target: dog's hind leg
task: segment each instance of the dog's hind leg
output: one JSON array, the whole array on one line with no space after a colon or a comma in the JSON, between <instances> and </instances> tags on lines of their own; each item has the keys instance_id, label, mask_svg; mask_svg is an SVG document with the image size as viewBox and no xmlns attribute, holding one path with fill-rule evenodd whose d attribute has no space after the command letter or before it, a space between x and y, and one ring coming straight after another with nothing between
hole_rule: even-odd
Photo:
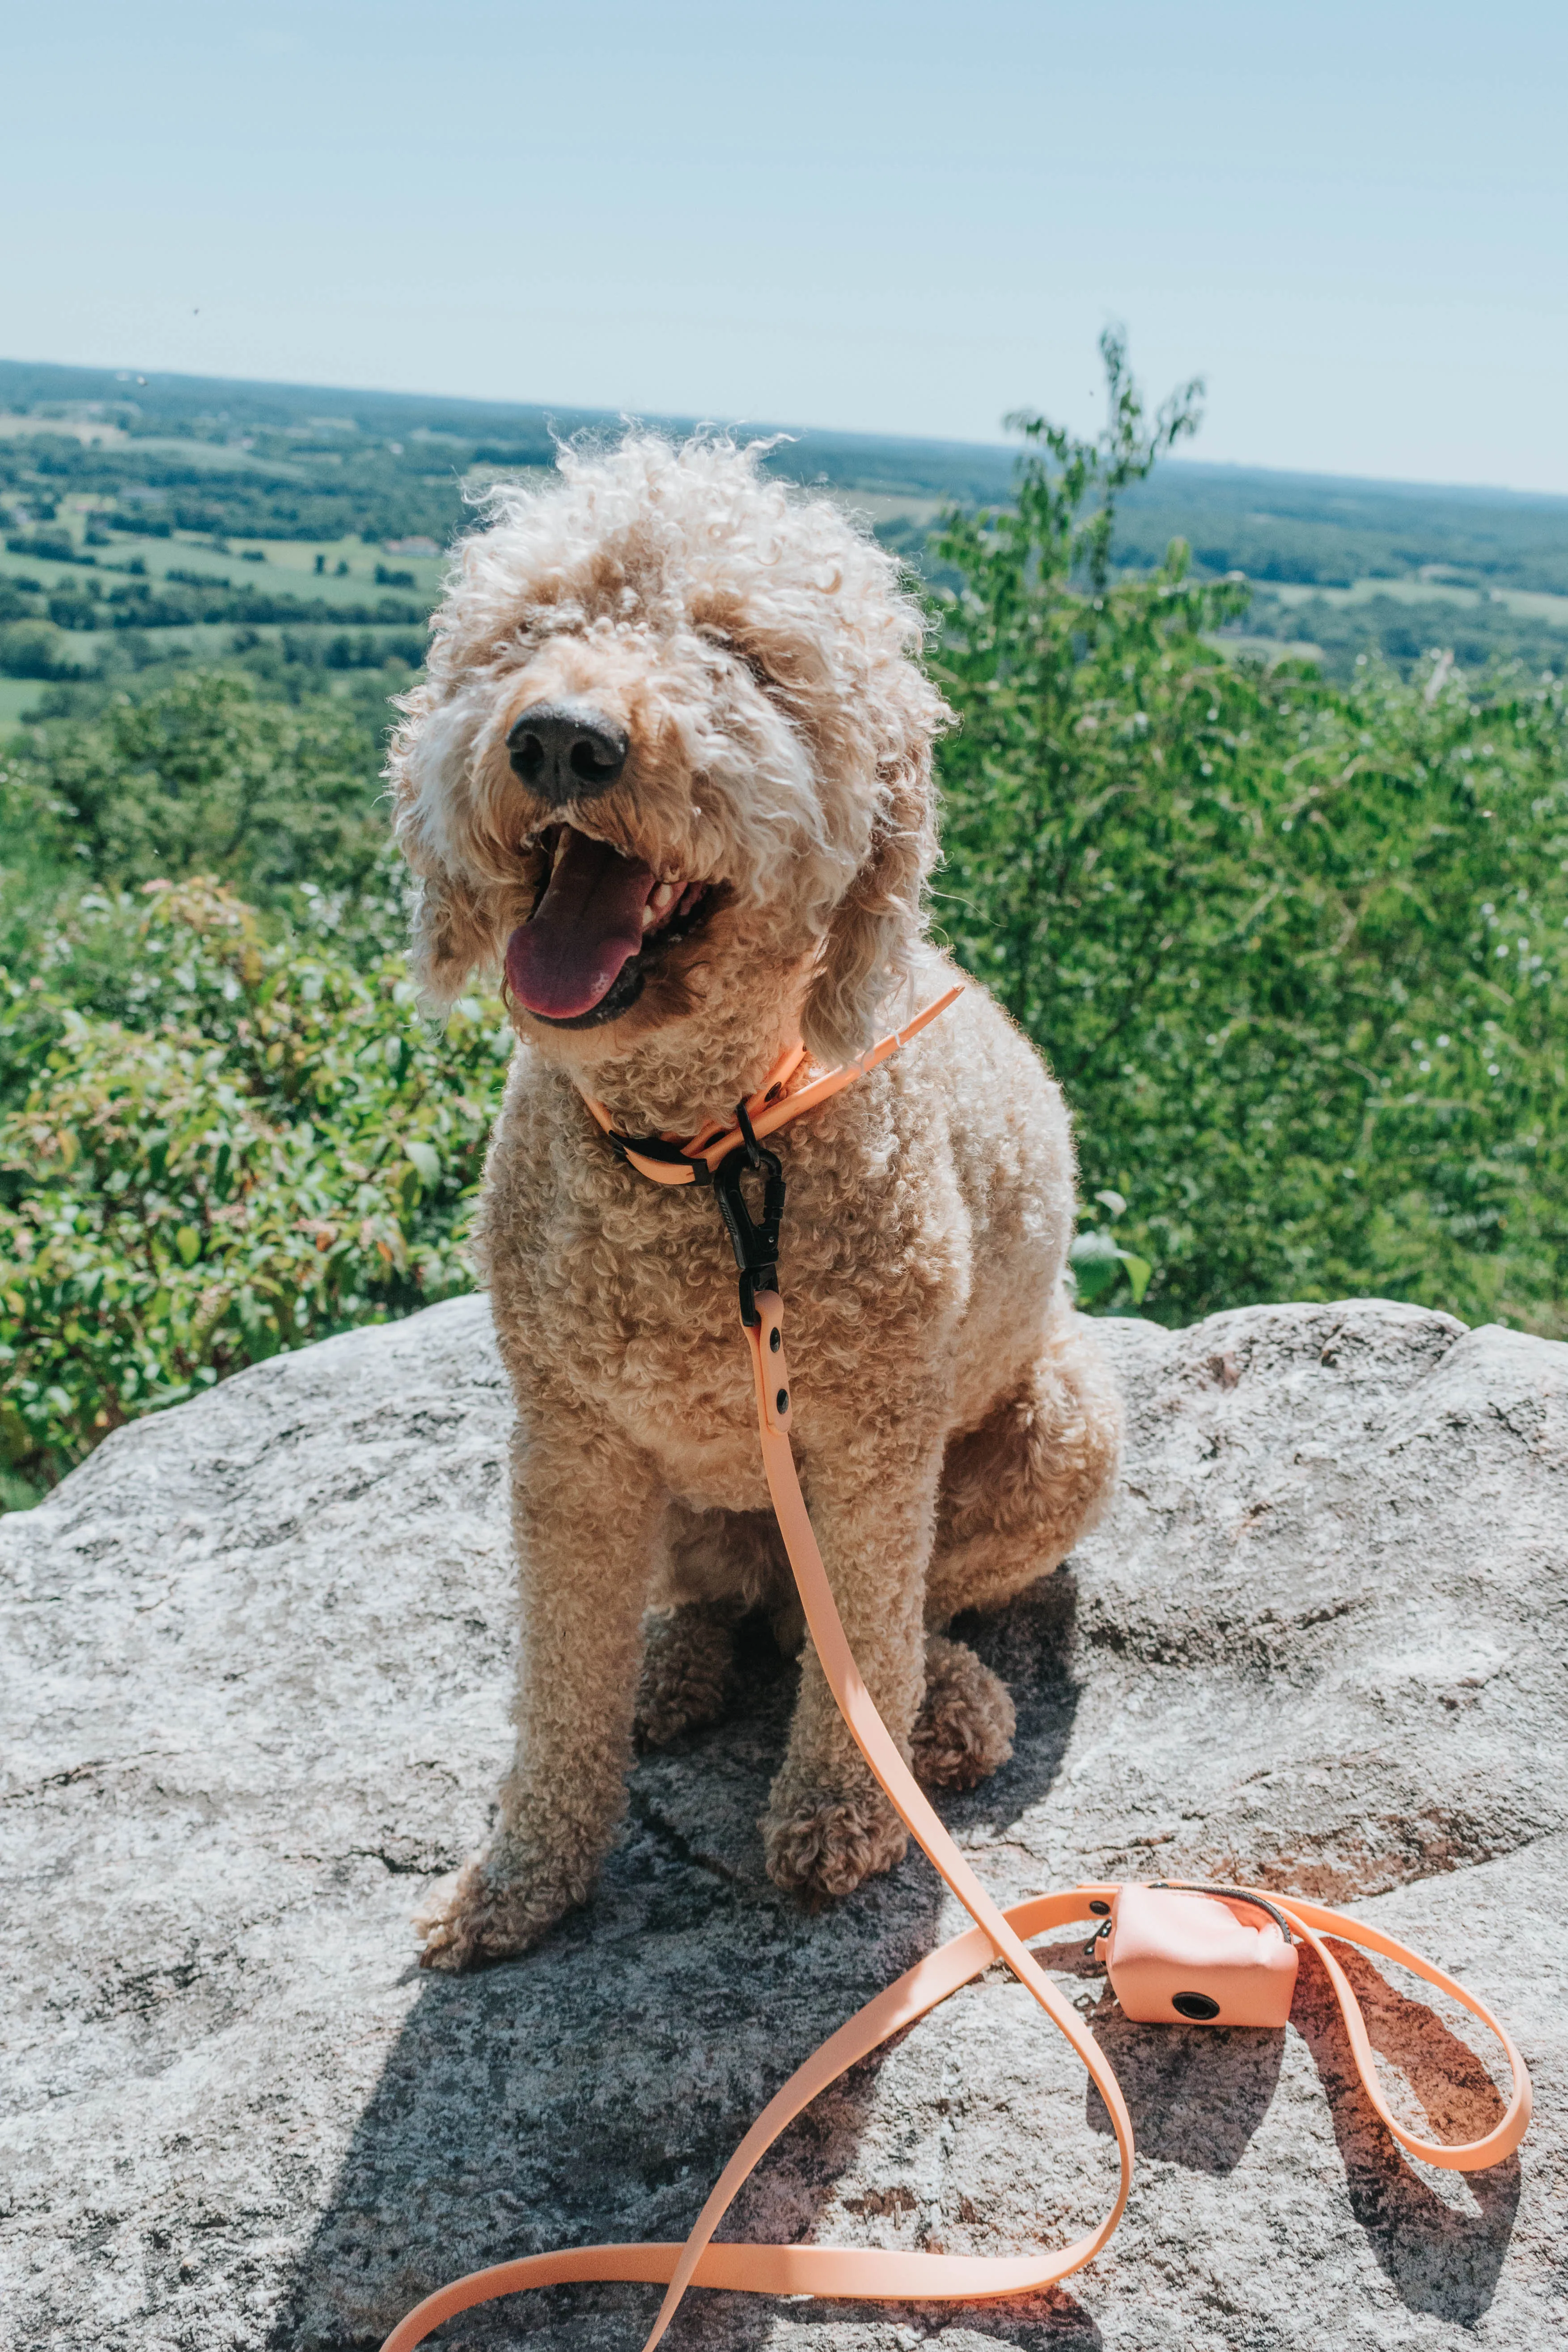
<instances>
[{"instance_id":1,"label":"dog's hind leg","mask_svg":"<svg viewBox=\"0 0 1568 2352\"><path fill-rule=\"evenodd\" d=\"M695 1508L675 1500L666 1513L662 1558L651 1610L644 1621L644 1654L637 1703L637 1738L643 1747L659 1748L721 1718L730 1693L735 1631L743 1616L755 1606L767 1610L784 1647L797 1651L804 1625L795 1624L793 1644L788 1641L793 1588L773 1514Z\"/></svg>"},{"instance_id":2,"label":"dog's hind leg","mask_svg":"<svg viewBox=\"0 0 1568 2352\"><path fill-rule=\"evenodd\" d=\"M649 1612L644 1621L644 1654L637 1692L635 1730L638 1746L656 1748L669 1746L683 1735L718 1721L724 1713L731 1685L735 1630L745 1610L742 1601L698 1601Z\"/></svg>"},{"instance_id":3,"label":"dog's hind leg","mask_svg":"<svg viewBox=\"0 0 1568 2352\"><path fill-rule=\"evenodd\" d=\"M994 1608L1057 1567L1094 1524L1110 1497L1119 1457L1121 1400L1087 1320L1063 1307L1052 1318L1045 1347L1027 1376L994 1407L982 1425L950 1441L943 1465L935 1549L927 1580L926 1622L933 1629L944 1628L961 1610Z\"/></svg>"},{"instance_id":4,"label":"dog's hind leg","mask_svg":"<svg viewBox=\"0 0 1568 2352\"><path fill-rule=\"evenodd\" d=\"M966 1644L932 1633L926 1640L926 1691L910 1740L911 1764L918 1779L929 1788L968 1789L986 1778L1011 1757L1016 1724L1015 1707L1005 1683Z\"/></svg>"}]
</instances>

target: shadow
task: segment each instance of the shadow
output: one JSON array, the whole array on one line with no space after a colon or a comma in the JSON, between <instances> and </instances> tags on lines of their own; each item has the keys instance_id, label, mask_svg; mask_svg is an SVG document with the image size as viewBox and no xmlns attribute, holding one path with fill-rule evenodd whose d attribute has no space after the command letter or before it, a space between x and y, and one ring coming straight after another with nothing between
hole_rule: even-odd
<instances>
[{"instance_id":1,"label":"shadow","mask_svg":"<svg viewBox=\"0 0 1568 2352\"><path fill-rule=\"evenodd\" d=\"M752 2118L788 2074L851 2012L932 1947L943 1891L921 1854L814 1917L766 1879L757 1821L786 1739L797 1674L751 1625L737 1650L737 1704L728 1721L676 1749L641 1759L632 1776L630 1814L591 1902L524 1959L462 1980L423 1976L266 2338L274 2352L369 2352L423 2294L464 2272L552 2245L684 2237L717 2173ZM993 1781L942 1808L955 1830L1010 1819L1050 1788L1067 1745L1078 1696L1062 1664L1077 1595L1061 1574L992 1619L960 1631L1011 1681L1020 1721L1015 1759ZM854 2161L886 2050L836 2084L783 2137L721 2234L786 2241L811 2234ZM524 2343L559 2352L623 2352L647 2330L658 2297L651 2286L552 2289L462 2316L433 2340L481 2352ZM963 2326L997 2345L1099 2347L1100 2335L1072 2298L1058 2292L1013 2305L977 2305ZM694 2294L671 2333L672 2352L774 2341L780 2308L771 2298ZM915 2305L907 2322L931 2335L959 2319L955 2306ZM896 2221L867 2226L868 2239L903 2242ZM845 2305L844 2316L866 2326L867 2306ZM822 2233L842 2232L842 2209Z\"/></svg>"},{"instance_id":2,"label":"shadow","mask_svg":"<svg viewBox=\"0 0 1568 2352\"><path fill-rule=\"evenodd\" d=\"M1016 1707L1017 1724L1013 1758L974 1790L939 1800L939 1808L949 1829L960 1839L983 1825L996 1827L1015 1821L1047 1794L1060 1770L1073 1730L1080 1690L1068 1671L1078 1610L1079 1586L1070 1564L1059 1569L994 1613L962 1613L948 1629L1008 1685Z\"/></svg>"},{"instance_id":3,"label":"shadow","mask_svg":"<svg viewBox=\"0 0 1568 2352\"><path fill-rule=\"evenodd\" d=\"M1336 2139L1344 2166L1351 2208L1381 2267L1407 2308L1465 2326L1475 2326L1493 2299L1513 2228L1521 2183L1518 2155L1482 2172L1462 2175L1423 2167L1405 2154L1379 2120L1360 2080L1340 2011L1316 1956L1305 1949L1290 2021L1307 2042L1329 2101ZM1484 2063L1426 2001L1409 1998L1353 1947L1336 1944L1335 1952L1361 2004L1374 2053L1404 2079L1415 2099L1400 2099L1397 2084L1384 2089L1394 2111L1407 2126L1433 2139L1458 2141L1479 2137L1500 2122L1506 2105Z\"/></svg>"},{"instance_id":4,"label":"shadow","mask_svg":"<svg viewBox=\"0 0 1568 2352\"><path fill-rule=\"evenodd\" d=\"M1234 2171L1268 2112L1278 2084L1286 2042L1284 2030L1221 2029L1139 2024L1126 2019L1108 1989L1090 2021L1096 2039L1110 2059L1125 2098L1140 2155L1177 2164L1191 2171L1223 2176ZM1086 2117L1093 2130L1112 2137L1111 2118L1092 2082L1086 2091ZM1065 1965L1052 1951L1039 1954L1052 1969ZM1102 1964L1085 1962L1086 1972L1102 1974Z\"/></svg>"}]
</instances>

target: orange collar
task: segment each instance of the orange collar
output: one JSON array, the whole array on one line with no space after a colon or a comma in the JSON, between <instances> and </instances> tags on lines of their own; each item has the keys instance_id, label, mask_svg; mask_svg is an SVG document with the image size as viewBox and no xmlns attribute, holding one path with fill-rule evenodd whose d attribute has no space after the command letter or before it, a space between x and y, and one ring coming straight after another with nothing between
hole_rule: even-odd
<instances>
[{"instance_id":1,"label":"orange collar","mask_svg":"<svg viewBox=\"0 0 1568 2352\"><path fill-rule=\"evenodd\" d=\"M963 990L958 982L914 1016L904 1027L881 1039L858 1058L815 1079L791 1096L781 1091L805 1058L805 1046L796 1044L779 1057L761 1089L742 1106L754 1140L761 1140L805 1111L813 1109L887 1060L951 1004ZM588 1108L623 1160L650 1180L668 1185L709 1184L721 1163L747 1139L739 1122L723 1129L716 1119L687 1141L670 1134L653 1138L626 1138L618 1132L607 1107L592 1097L584 1097Z\"/></svg>"}]
</instances>

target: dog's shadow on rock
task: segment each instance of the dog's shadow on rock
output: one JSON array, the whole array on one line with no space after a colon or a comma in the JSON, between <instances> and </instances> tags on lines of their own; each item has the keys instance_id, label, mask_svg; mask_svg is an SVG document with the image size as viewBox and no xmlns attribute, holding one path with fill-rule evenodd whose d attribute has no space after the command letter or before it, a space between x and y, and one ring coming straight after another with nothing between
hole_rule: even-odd
<instances>
[{"instance_id":1,"label":"dog's shadow on rock","mask_svg":"<svg viewBox=\"0 0 1568 2352\"><path fill-rule=\"evenodd\" d=\"M423 1979L270 2331L277 2352L348 2352L378 2344L414 2303L458 2273L557 2245L684 2238L724 2160L782 2080L853 2011L934 1945L942 1889L921 1855L815 1916L766 1879L758 1821L786 1740L796 1671L749 1632L738 1656L737 1704L729 1721L676 1750L638 1759L626 1825L590 1904L522 1960L461 1979ZM1016 1758L992 1783L943 1807L955 1827L1010 1818L1049 1788L1066 1748L1077 1696L1059 1663L1074 1601L1070 1580L1060 1575L968 1637L1009 1675L1020 1716ZM829 2187L850 2168L881 2062L860 2064L788 2132L724 2234L791 2238L809 2231ZM640 2339L658 2305L655 2288L619 2285L554 2290L467 2314L440 2331L442 2350L532 2343L567 2352L616 2352ZM1020 2305L923 2311L922 2328L960 2322L984 2340L1022 2348L1100 2341L1073 2298L1059 2293ZM684 2345L742 2347L764 2342L779 2314L773 2299L697 2293L682 2312L678 2335ZM865 2328L878 2313L847 2305L843 2317ZM837 2307L812 2305L814 2322Z\"/></svg>"},{"instance_id":2,"label":"dog's shadow on rock","mask_svg":"<svg viewBox=\"0 0 1568 2352\"><path fill-rule=\"evenodd\" d=\"M1071 1566L1065 1566L1022 1594L1007 1607L985 1615L970 1612L959 1617L950 1630L1007 1683L1018 1719L1012 1758L974 1790L942 1800L939 1810L959 1841L978 1828L1011 1823L1045 1798L1059 1772L1072 1733L1080 1692L1068 1669L1077 1614L1079 1586Z\"/></svg>"},{"instance_id":3,"label":"dog's shadow on rock","mask_svg":"<svg viewBox=\"0 0 1568 2352\"><path fill-rule=\"evenodd\" d=\"M1493 2298L1512 2231L1521 2186L1518 2156L1469 2176L1429 2169L1405 2156L1383 2126L1361 2084L1340 2010L1314 1954L1304 1953L1290 2021L1307 2042L1327 2095L1352 2212L1384 2272L1408 2308L1468 2327L1479 2320ZM1340 1943L1335 1953L1357 1997L1387 2085L1391 2067L1403 2076L1415 2100L1390 2099L1401 2123L1425 2138L1459 2142L1482 2137L1501 2120L1505 2104L1486 2065L1425 2000L1410 1998L1354 1948Z\"/></svg>"}]
</instances>

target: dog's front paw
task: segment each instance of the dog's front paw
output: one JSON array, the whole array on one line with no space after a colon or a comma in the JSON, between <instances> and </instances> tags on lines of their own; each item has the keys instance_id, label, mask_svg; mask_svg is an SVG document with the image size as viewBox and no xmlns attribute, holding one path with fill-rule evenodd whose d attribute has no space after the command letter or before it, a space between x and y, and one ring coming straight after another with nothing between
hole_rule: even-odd
<instances>
[{"instance_id":1,"label":"dog's front paw","mask_svg":"<svg viewBox=\"0 0 1568 2352\"><path fill-rule=\"evenodd\" d=\"M423 1968L460 1974L522 1953L535 1944L584 1894L553 1874L516 1867L502 1851L471 1857L447 1895L438 1895L415 1917L415 1929L424 1939L418 1963Z\"/></svg>"},{"instance_id":2,"label":"dog's front paw","mask_svg":"<svg viewBox=\"0 0 1568 2352\"><path fill-rule=\"evenodd\" d=\"M769 1875L783 1888L831 1897L847 1896L866 1877L889 1870L902 1858L908 1844L907 1831L880 1790L869 1786L851 1790L776 1790L769 1811L762 1822Z\"/></svg>"},{"instance_id":3,"label":"dog's front paw","mask_svg":"<svg viewBox=\"0 0 1568 2352\"><path fill-rule=\"evenodd\" d=\"M1012 1756L1016 1712L1005 1683L964 1644L935 1634L927 1643L925 1696L911 1738L911 1764L918 1779L928 1788L969 1789L988 1776Z\"/></svg>"}]
</instances>

